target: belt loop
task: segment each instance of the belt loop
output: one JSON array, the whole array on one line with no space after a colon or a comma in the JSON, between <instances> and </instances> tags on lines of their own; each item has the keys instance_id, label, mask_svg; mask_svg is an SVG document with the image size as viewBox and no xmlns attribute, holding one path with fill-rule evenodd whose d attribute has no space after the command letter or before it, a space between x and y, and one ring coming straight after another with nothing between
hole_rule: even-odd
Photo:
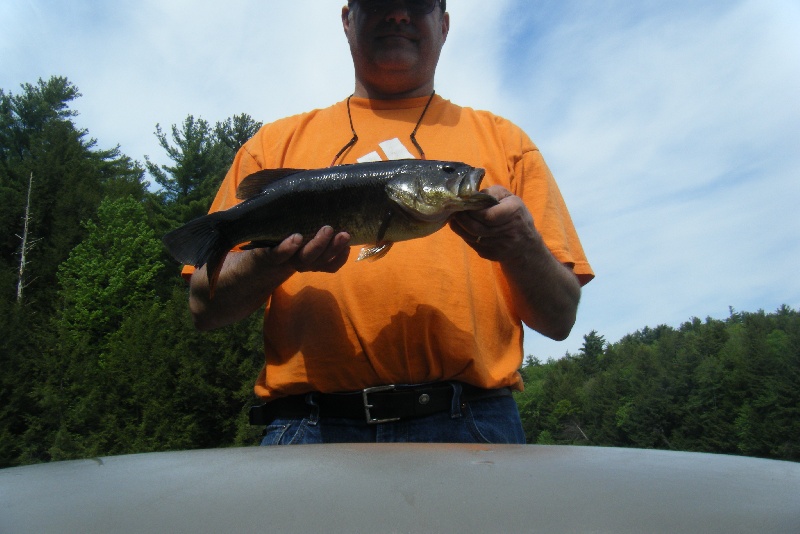
<instances>
[{"instance_id":1,"label":"belt loop","mask_svg":"<svg viewBox=\"0 0 800 534\"><path fill-rule=\"evenodd\" d=\"M318 403L316 401L316 392L310 392L306 394L305 401L307 405L311 407L311 412L308 421L311 426L316 426L319 420L319 413L320 411Z\"/></svg>"},{"instance_id":2,"label":"belt loop","mask_svg":"<svg viewBox=\"0 0 800 534\"><path fill-rule=\"evenodd\" d=\"M461 399L462 395L462 383L453 381L455 382L449 382L449 383L453 390L453 393L451 403L451 417L453 419L462 417Z\"/></svg>"}]
</instances>

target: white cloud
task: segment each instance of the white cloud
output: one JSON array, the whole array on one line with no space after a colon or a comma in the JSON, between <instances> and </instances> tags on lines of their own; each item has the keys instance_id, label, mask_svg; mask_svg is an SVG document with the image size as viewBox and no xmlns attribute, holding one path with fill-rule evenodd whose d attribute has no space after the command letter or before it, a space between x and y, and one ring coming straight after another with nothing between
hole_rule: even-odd
<instances>
[{"instance_id":1,"label":"white cloud","mask_svg":"<svg viewBox=\"0 0 800 534\"><path fill-rule=\"evenodd\" d=\"M437 69L436 88L438 92L459 105L483 109L489 109L501 114L508 108L504 100L505 89L502 83L503 51L508 47L510 37L501 32L512 6L511 0L495 0L487 10L487 3L475 0L452 0L448 6L450 14L450 31Z\"/></svg>"},{"instance_id":2,"label":"white cloud","mask_svg":"<svg viewBox=\"0 0 800 534\"><path fill-rule=\"evenodd\" d=\"M585 288L577 325L566 343L555 343L533 334L526 335L525 351L545 358L579 350L584 335L594 328L610 342L636 329L664 323L676 326L693 315L727 317L729 304L741 310L773 309L783 303L800 307L800 286L793 270L800 261L796 207L800 202L800 106L800 7L795 0L677 1L498 0L490 4L476 0L451 0L451 30L437 74L437 92L457 103L495 111L520 125L540 147L559 182L598 278ZM213 122L244 112L263 122L339 101L353 90L352 66L338 17L344 1L296 0L289 2L185 0L102 3L95 0L7 0L1 3L0 88L18 93L20 83L65 74L85 95L75 105L79 121L104 149L121 143L123 152L142 162L144 155L165 162L153 133L156 122L167 128L192 114Z\"/></svg>"},{"instance_id":3,"label":"white cloud","mask_svg":"<svg viewBox=\"0 0 800 534\"><path fill-rule=\"evenodd\" d=\"M123 152L142 162L145 153L157 161L165 158L153 134L157 122L164 126L179 123L190 113L214 122L244 111L259 120L272 120L281 116L332 103L352 91L352 73L345 39L339 23L340 4L329 3L322 9L319 0L272 3L238 0L221 3L208 0L196 2L150 0L136 3L65 2L54 7L45 2L12 2L11 15L27 30L6 38L1 49L7 57L21 58L2 74L3 89L15 92L20 84L62 73L78 86L84 96L75 106L82 113L78 120L105 148L121 142Z\"/></svg>"},{"instance_id":4,"label":"white cloud","mask_svg":"<svg viewBox=\"0 0 800 534\"><path fill-rule=\"evenodd\" d=\"M540 146L560 181L598 277L586 290L578 324L567 344L573 352L588 331L595 328L611 342L638 328L664 323L676 326L693 315L726 318L729 305L752 312L762 307L770 311L783 303L798 307L800 291L789 270L800 258L794 242L800 228L792 209L800 200L800 109L795 102L800 91L800 9L790 2L750 2L671 11L672 7L659 4L631 18L625 9L597 14L585 9L570 9L570 25L553 27L528 50L531 76L520 82L519 93L529 93L536 104L527 110L519 108L523 124L537 124ZM561 349L535 338L525 348L538 354Z\"/></svg>"}]
</instances>

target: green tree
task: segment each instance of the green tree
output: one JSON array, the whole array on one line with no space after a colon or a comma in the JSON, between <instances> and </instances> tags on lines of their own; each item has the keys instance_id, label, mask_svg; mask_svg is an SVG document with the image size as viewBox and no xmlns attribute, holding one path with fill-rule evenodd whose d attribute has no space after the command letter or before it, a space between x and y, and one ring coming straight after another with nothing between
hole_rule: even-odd
<instances>
[{"instance_id":1,"label":"green tree","mask_svg":"<svg viewBox=\"0 0 800 534\"><path fill-rule=\"evenodd\" d=\"M212 128L208 122L201 118L197 119L189 114L181 125L172 125L170 139L158 124L154 133L172 164L159 166L146 157L147 170L162 188L153 197L152 209L157 230L165 232L206 213L221 182L237 151L262 126L246 114L240 114L219 122Z\"/></svg>"},{"instance_id":2,"label":"green tree","mask_svg":"<svg viewBox=\"0 0 800 534\"><path fill-rule=\"evenodd\" d=\"M584 373L591 374L596 372L600 369L604 355L604 351L606 344L604 337L600 335L594 329L590 333L584 336L584 341L578 355L575 357L579 366Z\"/></svg>"},{"instance_id":3,"label":"green tree","mask_svg":"<svg viewBox=\"0 0 800 534\"><path fill-rule=\"evenodd\" d=\"M16 465L24 448L24 436L36 412L31 392L38 385L34 371L37 361L41 356L39 319L36 312L11 300L0 299L0 377L0 468Z\"/></svg>"},{"instance_id":4,"label":"green tree","mask_svg":"<svg viewBox=\"0 0 800 534\"><path fill-rule=\"evenodd\" d=\"M157 166L146 157L147 169L161 187L161 194L167 203L187 203L208 197L219 184L226 168L230 162L224 160L225 154L208 122L201 118L197 119L189 114L180 127L173 125L171 129L172 145L165 132L157 124L155 134L161 146L174 164Z\"/></svg>"},{"instance_id":5,"label":"green tree","mask_svg":"<svg viewBox=\"0 0 800 534\"><path fill-rule=\"evenodd\" d=\"M129 197L116 200L103 200L98 209L96 222L89 220L84 223L87 234L85 239L73 249L68 258L59 268L58 275L62 305L58 314L59 330L79 337L86 333L88 341L95 345L99 344L107 333L115 331L128 311L143 301L150 300L155 296L154 281L164 266L160 261L162 247L147 222L147 217L142 204Z\"/></svg>"},{"instance_id":6,"label":"green tree","mask_svg":"<svg viewBox=\"0 0 800 534\"><path fill-rule=\"evenodd\" d=\"M57 285L55 269L82 238L84 230L78 223L93 216L102 198L107 195L133 195L139 198L144 196L143 170L128 158L120 154L118 149L98 150L94 139L88 138L86 130L78 128L73 121L78 112L70 108L71 103L80 96L78 89L64 77L53 77L46 81L39 80L37 84L22 84L22 94L14 95L0 90L0 201L4 207L0 222L0 281L11 280L18 269L20 239L23 229L29 179L34 176L30 199L29 236L39 240L27 256L26 277L30 282L25 299L48 311L54 301L54 289ZM2 287L12 289L13 285L4 283ZM0 298L8 298L8 293L2 293Z\"/></svg>"},{"instance_id":7,"label":"green tree","mask_svg":"<svg viewBox=\"0 0 800 534\"><path fill-rule=\"evenodd\" d=\"M669 449L750 455L793 460L800 459L800 368L800 314L785 305L772 314L733 312L726 321L694 318L676 330L667 326L645 328L611 344L604 344L595 332L589 333L579 354L537 367L532 359L522 368L527 390L516 395L527 438L530 442L584 444ZM592 354L598 357L593 361L587 358Z\"/></svg>"},{"instance_id":8,"label":"green tree","mask_svg":"<svg viewBox=\"0 0 800 534\"><path fill-rule=\"evenodd\" d=\"M115 200L103 200L98 209L96 219L84 222L87 237L73 249L68 258L58 269L60 307L53 321L52 335L48 340L46 349L34 368L38 379L32 393L39 409L34 423L26 430L25 437L29 444L22 453L26 461L94 456L109 450L106 439L101 439L99 432L105 425L104 416L109 406L109 395L119 388L106 369L108 362L108 339L121 325L126 315L154 298L153 280L164 265L160 262L161 246L147 223L146 214L140 202L129 197Z\"/></svg>"},{"instance_id":9,"label":"green tree","mask_svg":"<svg viewBox=\"0 0 800 534\"><path fill-rule=\"evenodd\" d=\"M261 318L258 313L248 320L214 332L200 333L194 329L186 304L186 290L176 287L167 302L152 302L131 313L120 329L109 338L107 371L116 385L107 404L115 406L103 419L108 429L103 433L114 438L108 441L108 446L131 452L219 447L235 444L255 444L258 430L248 426L246 419L247 410L253 401L252 386L263 362L260 326Z\"/></svg>"},{"instance_id":10,"label":"green tree","mask_svg":"<svg viewBox=\"0 0 800 534\"><path fill-rule=\"evenodd\" d=\"M223 148L223 157L226 162L232 162L237 152L261 127L262 123L255 121L249 114L239 114L220 122L215 125L215 133L217 141Z\"/></svg>"}]
</instances>

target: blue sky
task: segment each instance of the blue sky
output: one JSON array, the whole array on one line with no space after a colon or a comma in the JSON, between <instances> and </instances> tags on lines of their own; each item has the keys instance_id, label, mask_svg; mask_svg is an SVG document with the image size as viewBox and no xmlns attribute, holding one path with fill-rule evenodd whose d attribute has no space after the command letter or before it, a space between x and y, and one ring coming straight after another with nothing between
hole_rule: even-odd
<instances>
[{"instance_id":1,"label":"blue sky","mask_svg":"<svg viewBox=\"0 0 800 534\"><path fill-rule=\"evenodd\" d=\"M450 0L451 30L437 73L437 92L459 104L494 111L520 125L540 148L559 183L597 276L585 289L577 323L569 340L557 344L528 331L524 351L543 359L579 350L584 335L595 329L610 342L645 326L678 325L693 317L727 318L730 307L745 311L772 311L782 304L800 308L800 282L795 270L800 263L800 103L800 4L795 0L663 1L523 0ZM157 122L166 128L192 114L213 123L243 111L264 122L342 100L353 90L352 67L338 16L343 1L295 0L291 2L184 0L96 1L6 0L0 4L0 89L18 94L20 84L63 74L81 89L77 120L104 149L118 145L133 159L167 163L153 133Z\"/></svg>"}]
</instances>

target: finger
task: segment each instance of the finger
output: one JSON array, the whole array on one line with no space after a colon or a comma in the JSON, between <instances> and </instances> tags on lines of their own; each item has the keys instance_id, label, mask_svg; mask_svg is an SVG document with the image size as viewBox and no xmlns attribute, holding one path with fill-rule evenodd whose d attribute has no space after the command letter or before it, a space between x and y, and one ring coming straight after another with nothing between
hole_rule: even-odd
<instances>
[{"instance_id":1,"label":"finger","mask_svg":"<svg viewBox=\"0 0 800 534\"><path fill-rule=\"evenodd\" d=\"M508 207L506 203L509 197L517 198L507 189L499 185L495 185L481 191L481 192L489 195L495 198L499 204L480 210L472 210L464 213L464 216L480 222L487 225L492 219L497 218L498 212L502 213Z\"/></svg>"},{"instance_id":2,"label":"finger","mask_svg":"<svg viewBox=\"0 0 800 534\"><path fill-rule=\"evenodd\" d=\"M296 262L301 266L308 266L312 264L324 255L334 237L334 230L329 226L323 226L311 240L298 250L295 256Z\"/></svg>"},{"instance_id":3,"label":"finger","mask_svg":"<svg viewBox=\"0 0 800 534\"><path fill-rule=\"evenodd\" d=\"M296 254L298 250L302 247L303 239L302 234L293 234L287 238L278 245L268 250L269 257L274 264L279 264L287 261Z\"/></svg>"},{"instance_id":4,"label":"finger","mask_svg":"<svg viewBox=\"0 0 800 534\"><path fill-rule=\"evenodd\" d=\"M348 249L351 237L347 232L339 232L334 238L333 242L333 246L339 249Z\"/></svg>"},{"instance_id":5,"label":"finger","mask_svg":"<svg viewBox=\"0 0 800 534\"><path fill-rule=\"evenodd\" d=\"M473 247L478 246L483 239L482 234L477 231L471 231L461 225L459 221L451 219L450 224L451 229L468 244Z\"/></svg>"},{"instance_id":6,"label":"finger","mask_svg":"<svg viewBox=\"0 0 800 534\"><path fill-rule=\"evenodd\" d=\"M349 257L350 249L349 245L350 239L350 235L345 232L341 232L332 239L328 248L321 257L325 264L323 270L330 272L335 272L345 264Z\"/></svg>"},{"instance_id":7,"label":"finger","mask_svg":"<svg viewBox=\"0 0 800 534\"><path fill-rule=\"evenodd\" d=\"M468 212L471 219L483 225L488 229L501 227L510 223L517 219L524 219L528 217L528 209L519 197L511 195L501 199L498 204L489 208L483 210Z\"/></svg>"},{"instance_id":8,"label":"finger","mask_svg":"<svg viewBox=\"0 0 800 534\"><path fill-rule=\"evenodd\" d=\"M455 215L451 220L451 227L453 227L456 232L467 240L471 237L472 239L480 235L486 235L491 231L490 227L472 215L475 212L462 212ZM460 229L462 233L455 229L455 225Z\"/></svg>"},{"instance_id":9,"label":"finger","mask_svg":"<svg viewBox=\"0 0 800 534\"><path fill-rule=\"evenodd\" d=\"M329 226L319 230L318 235L305 246L311 245L310 249L302 248L292 262L293 267L298 271L336 272L346 263L349 257L351 236L345 232L336 233L329 239L332 229L328 232Z\"/></svg>"},{"instance_id":10,"label":"finger","mask_svg":"<svg viewBox=\"0 0 800 534\"><path fill-rule=\"evenodd\" d=\"M504 187L499 185L494 185L487 188L481 191L492 196L499 201L510 196L514 196L513 193Z\"/></svg>"},{"instance_id":11,"label":"finger","mask_svg":"<svg viewBox=\"0 0 800 534\"><path fill-rule=\"evenodd\" d=\"M349 253L350 251L349 247L346 247L337 254L328 260L326 264L318 269L316 270L332 273L337 271L344 266L347 262L349 258Z\"/></svg>"}]
</instances>

